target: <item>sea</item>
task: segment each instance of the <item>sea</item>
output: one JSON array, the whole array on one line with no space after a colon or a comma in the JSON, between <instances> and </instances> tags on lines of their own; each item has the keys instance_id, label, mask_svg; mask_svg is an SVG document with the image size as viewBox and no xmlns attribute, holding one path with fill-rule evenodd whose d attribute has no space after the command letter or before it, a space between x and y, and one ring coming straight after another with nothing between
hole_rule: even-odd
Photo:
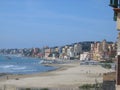
<instances>
[{"instance_id":1,"label":"sea","mask_svg":"<svg viewBox=\"0 0 120 90\"><path fill-rule=\"evenodd\" d=\"M11 55L0 55L0 73L13 74L31 74L45 72L50 71L56 69L56 67L42 65L41 62L43 60L36 58L32 58L19 56Z\"/></svg>"}]
</instances>

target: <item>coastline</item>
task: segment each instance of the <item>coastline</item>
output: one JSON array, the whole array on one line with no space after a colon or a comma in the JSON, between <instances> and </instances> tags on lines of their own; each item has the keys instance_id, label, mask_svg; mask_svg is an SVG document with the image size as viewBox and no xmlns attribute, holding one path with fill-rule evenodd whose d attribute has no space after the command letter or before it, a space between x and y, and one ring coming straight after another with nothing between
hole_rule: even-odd
<instances>
[{"instance_id":1,"label":"coastline","mask_svg":"<svg viewBox=\"0 0 120 90\"><path fill-rule=\"evenodd\" d=\"M8 75L8 80L6 79L0 80L0 85L15 85L17 87L44 87L42 88L46 87L50 88L51 87L77 87L84 84L91 83L89 84L95 83L95 78L100 84L103 80L103 76L102 78L103 73L112 72L114 71L112 70L106 69L98 65L81 65L77 62L73 63L63 64L49 64L51 65L47 64L50 66L55 66L60 67L55 70L39 73L24 75Z\"/></svg>"},{"instance_id":2,"label":"coastline","mask_svg":"<svg viewBox=\"0 0 120 90\"><path fill-rule=\"evenodd\" d=\"M54 69L43 72L38 72L30 74L14 74L4 73L0 73L0 82L8 80L14 80L18 79L19 80L21 78L34 77L38 76L41 75L39 76L50 75L51 72L54 72L68 69L68 68L72 66L66 66L63 64L43 64L41 65L55 67L55 69ZM49 73L50 74L48 74L48 73Z\"/></svg>"}]
</instances>

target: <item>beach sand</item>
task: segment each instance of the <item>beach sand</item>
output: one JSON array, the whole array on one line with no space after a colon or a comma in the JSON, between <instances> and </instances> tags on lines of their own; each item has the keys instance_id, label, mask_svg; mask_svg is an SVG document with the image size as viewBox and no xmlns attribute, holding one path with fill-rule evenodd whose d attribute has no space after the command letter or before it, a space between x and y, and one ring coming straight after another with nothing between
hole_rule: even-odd
<instances>
[{"instance_id":1,"label":"beach sand","mask_svg":"<svg viewBox=\"0 0 120 90\"><path fill-rule=\"evenodd\" d=\"M78 63L74 63L70 64L58 64L58 65L56 64L52 66L59 66L60 68L56 70L47 72L40 73L28 75L8 75L8 81L6 77L6 76L0 80L0 85L13 85L19 87L37 87L48 88L55 87L53 88L58 87L77 87L84 84L90 84L98 82L99 83L103 82L103 76L102 78L103 73L112 72L113 72L113 70L107 69L104 68L98 65L81 65Z\"/></svg>"}]
</instances>

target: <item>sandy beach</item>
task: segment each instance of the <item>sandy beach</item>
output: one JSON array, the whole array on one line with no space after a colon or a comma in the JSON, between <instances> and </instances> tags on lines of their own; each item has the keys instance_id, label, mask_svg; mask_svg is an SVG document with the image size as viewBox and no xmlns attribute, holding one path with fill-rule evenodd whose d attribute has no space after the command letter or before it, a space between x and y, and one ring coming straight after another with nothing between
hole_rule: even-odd
<instances>
[{"instance_id":1,"label":"sandy beach","mask_svg":"<svg viewBox=\"0 0 120 90\"><path fill-rule=\"evenodd\" d=\"M14 85L18 87L42 87L42 88L46 87L50 88L48 87L77 87L83 84L87 84L87 83L89 84L96 83L96 80L99 84L100 83L103 81L103 76L102 78L103 73L112 72L114 71L110 69L106 69L98 65L81 65L78 63L69 63L71 64L66 64L52 65L55 66L59 66L60 68L56 70L47 72L40 73L28 75L8 75L8 78L6 78L6 76L0 80L0 85Z\"/></svg>"}]
</instances>

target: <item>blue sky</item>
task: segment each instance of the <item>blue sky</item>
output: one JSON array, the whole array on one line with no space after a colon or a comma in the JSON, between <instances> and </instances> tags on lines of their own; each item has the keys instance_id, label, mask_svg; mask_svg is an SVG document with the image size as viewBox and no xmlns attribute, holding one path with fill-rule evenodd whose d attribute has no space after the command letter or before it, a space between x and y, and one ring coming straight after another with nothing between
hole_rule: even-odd
<instances>
[{"instance_id":1,"label":"blue sky","mask_svg":"<svg viewBox=\"0 0 120 90\"><path fill-rule=\"evenodd\" d=\"M108 6L109 4L109 0L0 0L0 48L28 48L33 47L54 46L59 46L76 42L85 41L103 41L101 40L105 39L108 41L116 41L117 33L116 26L116 22L113 21L113 12L112 8Z\"/></svg>"}]
</instances>

